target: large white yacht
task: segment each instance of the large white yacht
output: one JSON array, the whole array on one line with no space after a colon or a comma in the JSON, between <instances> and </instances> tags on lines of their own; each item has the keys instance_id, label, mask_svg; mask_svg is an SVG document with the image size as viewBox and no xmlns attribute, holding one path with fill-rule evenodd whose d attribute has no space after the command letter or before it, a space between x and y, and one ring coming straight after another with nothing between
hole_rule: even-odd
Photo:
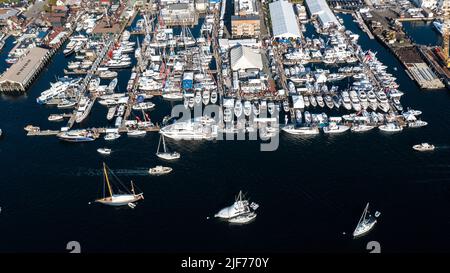
<instances>
[{"instance_id":1,"label":"large white yacht","mask_svg":"<svg viewBox=\"0 0 450 273\"><path fill-rule=\"evenodd\" d=\"M202 117L186 121L176 122L165 127L161 128L160 133L165 136L169 138L176 139L193 140L208 139L213 139L217 137L218 133L218 127L213 119Z\"/></svg>"}]
</instances>

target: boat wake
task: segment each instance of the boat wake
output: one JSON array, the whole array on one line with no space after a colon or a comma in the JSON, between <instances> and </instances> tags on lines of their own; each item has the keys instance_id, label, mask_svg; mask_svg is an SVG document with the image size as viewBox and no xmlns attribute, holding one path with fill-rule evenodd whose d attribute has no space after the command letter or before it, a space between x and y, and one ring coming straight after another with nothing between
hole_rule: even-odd
<instances>
[{"instance_id":1,"label":"boat wake","mask_svg":"<svg viewBox=\"0 0 450 273\"><path fill-rule=\"evenodd\" d=\"M148 168L138 168L136 169L120 169L114 170L114 174L118 176L148 176ZM104 173L100 170L92 169L80 169L73 175L76 176L80 177L87 176L102 176L103 174ZM67 175L68 175L72 176L73 174L68 173Z\"/></svg>"}]
</instances>

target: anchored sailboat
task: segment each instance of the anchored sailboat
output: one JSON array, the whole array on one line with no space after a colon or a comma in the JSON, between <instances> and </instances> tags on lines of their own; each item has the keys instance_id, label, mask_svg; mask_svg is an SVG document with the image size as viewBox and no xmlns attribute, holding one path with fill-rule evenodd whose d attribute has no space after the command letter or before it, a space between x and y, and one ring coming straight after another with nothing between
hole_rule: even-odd
<instances>
[{"instance_id":1,"label":"anchored sailboat","mask_svg":"<svg viewBox=\"0 0 450 273\"><path fill-rule=\"evenodd\" d=\"M173 160L178 159L180 158L180 154L177 152L168 152L166 146L165 142L164 135L161 134L160 139L158 144L158 148L156 154L159 158L167 160ZM162 139L163 147L164 152L160 152L161 139Z\"/></svg>"},{"instance_id":2,"label":"anchored sailboat","mask_svg":"<svg viewBox=\"0 0 450 273\"><path fill-rule=\"evenodd\" d=\"M368 202L359 221L353 233L353 237L358 237L364 235L370 231L374 226L376 223L378 221L369 214L368 213L369 204Z\"/></svg>"},{"instance_id":3,"label":"anchored sailboat","mask_svg":"<svg viewBox=\"0 0 450 273\"><path fill-rule=\"evenodd\" d=\"M94 201L105 205L114 206L118 206L129 205L130 207L134 207L128 204L136 202L139 200L144 199L143 193L136 194L134 189L134 185L131 180L131 191L129 191L111 171L107 167L105 163L103 163L104 183L104 190L103 197ZM127 192L119 191L121 193L114 193L112 187L111 182L108 175L108 170L117 181L119 186Z\"/></svg>"}]
</instances>

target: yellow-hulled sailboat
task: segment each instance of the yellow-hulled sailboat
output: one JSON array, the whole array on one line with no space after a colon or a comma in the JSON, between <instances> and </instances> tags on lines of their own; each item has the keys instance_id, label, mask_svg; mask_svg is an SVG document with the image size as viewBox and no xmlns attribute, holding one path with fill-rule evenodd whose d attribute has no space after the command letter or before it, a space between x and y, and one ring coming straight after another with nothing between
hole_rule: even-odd
<instances>
[{"instance_id":1,"label":"yellow-hulled sailboat","mask_svg":"<svg viewBox=\"0 0 450 273\"><path fill-rule=\"evenodd\" d=\"M130 204L138 201L139 200L144 199L143 193L136 194L134 189L134 185L131 180L131 191L129 191L111 171L107 167L105 163L103 163L104 180L104 184L106 184L107 192L105 188L104 189L103 197L94 201L105 205L114 206L119 206L128 205L131 207ZM108 171L114 176L119 183L126 191L126 193L115 194L112 189L110 181L108 174Z\"/></svg>"}]
</instances>

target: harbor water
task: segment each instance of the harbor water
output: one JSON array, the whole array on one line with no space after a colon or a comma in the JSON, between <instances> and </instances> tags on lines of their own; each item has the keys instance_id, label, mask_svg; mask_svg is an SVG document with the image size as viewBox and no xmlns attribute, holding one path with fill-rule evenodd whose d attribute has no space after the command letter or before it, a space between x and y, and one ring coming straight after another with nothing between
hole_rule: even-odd
<instances>
[{"instance_id":1,"label":"harbor water","mask_svg":"<svg viewBox=\"0 0 450 273\"><path fill-rule=\"evenodd\" d=\"M367 252L366 246L369 241L379 241L382 252L449 251L450 161L450 113L449 94L445 91L421 91L408 76L393 54L375 40L369 39L347 15L342 15L347 28L360 35L359 42L364 50L373 50L394 76L405 94L402 98L402 104L423 111L422 118L430 125L417 129L406 128L402 133L388 134L375 130L365 133L350 133L303 138L281 134L278 150L271 152L261 152L258 141L167 141L167 145L181 154L181 159L172 163L163 163L155 156L160 135L151 132L141 139L123 136L112 142L99 139L93 142L73 144L59 141L56 137L27 137L23 127L30 123L45 129L59 129L63 124L46 121L50 114L64 111L36 104L36 98L58 76L63 76L63 70L71 59L58 52L25 95L2 95L0 99L0 127L5 132L0 142L1 169L0 174L0 252L67 252L66 245L69 241L79 241L83 252L246 252ZM132 180L144 192L145 200L138 202L136 208L112 208L89 203L101 195L103 184L101 168L102 162L106 163L125 184ZM231 204L240 189L260 205L256 220L250 224L238 226L219 221L212 216L219 210ZM373 212L381 211L377 225L368 235L359 239L352 239L351 235L368 201ZM96 104L82 127L108 126L105 107ZM159 122L170 113L173 103L154 97L155 109L150 114L152 121ZM147 174L148 168L161 164L170 166L175 170L167 176L154 177ZM436 150L429 153L418 153L410 147L423 141L436 144ZM411 34L431 42L438 37L431 30L414 32L415 25L410 25ZM124 92L131 73L129 69L120 71L118 90ZM13 45L11 37L0 54L1 68L6 69L5 59L8 51ZM105 146L114 150L110 156L102 156L95 151Z\"/></svg>"}]
</instances>

